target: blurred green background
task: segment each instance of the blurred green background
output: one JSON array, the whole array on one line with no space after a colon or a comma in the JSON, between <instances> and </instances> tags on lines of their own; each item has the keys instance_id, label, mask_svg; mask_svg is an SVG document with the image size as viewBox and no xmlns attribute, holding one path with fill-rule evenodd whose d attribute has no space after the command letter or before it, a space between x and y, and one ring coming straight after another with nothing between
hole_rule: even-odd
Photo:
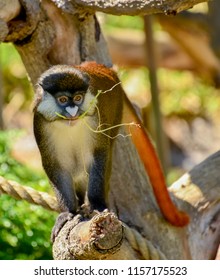
<instances>
[{"instance_id":1,"label":"blurred green background","mask_svg":"<svg viewBox=\"0 0 220 280\"><path fill-rule=\"evenodd\" d=\"M0 44L0 60L3 84L1 91L3 98L3 107L4 129L0 133L0 175L36 189L42 191L52 192L47 179L43 171L38 168L31 168L29 164L25 163L16 156L16 150L15 143L27 134L32 134L32 117L31 108L33 93L32 88L27 78L25 69L14 47L10 44ZM46 210L39 206L31 205L23 201L17 201L6 195L0 195L0 259L52 259L51 251L50 234L52 228L55 220L56 214ZM158 77L160 92L161 111L165 119L168 120L174 116L188 121L199 116L199 117L215 121L219 117L220 99L219 91L202 80L191 72L170 70L160 68L158 71ZM119 68L119 74L125 89L130 92L135 91L144 96L149 106L150 100L150 85L148 77L148 71L146 67L141 67L134 69ZM121 17L107 16L104 23L104 29L106 33L110 30L121 29L122 33L125 28L143 30L143 20L138 17L131 17L125 16ZM171 166L168 171L167 179L169 184L179 177L185 170L180 166ZM155 30L160 27L156 23Z\"/></svg>"}]
</instances>

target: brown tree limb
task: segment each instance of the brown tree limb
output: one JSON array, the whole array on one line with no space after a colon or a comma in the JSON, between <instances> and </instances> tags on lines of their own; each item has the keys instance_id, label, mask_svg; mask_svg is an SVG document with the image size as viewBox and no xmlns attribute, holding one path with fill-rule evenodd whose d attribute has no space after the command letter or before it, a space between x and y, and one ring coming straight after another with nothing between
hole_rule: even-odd
<instances>
[{"instance_id":1,"label":"brown tree limb","mask_svg":"<svg viewBox=\"0 0 220 280\"><path fill-rule=\"evenodd\" d=\"M119 249L121 245L123 238L123 228L121 223L113 213L108 212L104 211L104 212L98 214L89 220L84 218L79 215L75 216L73 220L65 224L58 236L55 240L53 247L53 255L55 259L101 259L106 258L116 253Z\"/></svg>"},{"instance_id":2,"label":"brown tree limb","mask_svg":"<svg viewBox=\"0 0 220 280\"><path fill-rule=\"evenodd\" d=\"M9 17L3 17L7 23L8 29L9 31L4 41L9 42L21 41L22 40L31 34L32 34L36 27L40 19L40 7L39 2L35 1L19 0L20 7L15 5L13 12L13 6L11 5L16 3L10 1L8 5L6 6L11 9L10 10L12 15ZM32 11L31 13L29 12Z\"/></svg>"},{"instance_id":3,"label":"brown tree limb","mask_svg":"<svg viewBox=\"0 0 220 280\"><path fill-rule=\"evenodd\" d=\"M53 255L55 259L107 259L146 259L148 260L165 259L165 255L150 242L143 237L134 229L128 227L120 222L114 214L105 210L104 212L95 214L95 216L86 219L82 216L80 214L74 217L74 219L66 223L55 240L53 247Z\"/></svg>"},{"instance_id":4,"label":"brown tree limb","mask_svg":"<svg viewBox=\"0 0 220 280\"><path fill-rule=\"evenodd\" d=\"M0 18L6 22L8 22L12 19L18 16L21 11L22 6L21 5L19 1L20 0L1 0L0 3Z\"/></svg>"},{"instance_id":5,"label":"brown tree limb","mask_svg":"<svg viewBox=\"0 0 220 280\"><path fill-rule=\"evenodd\" d=\"M220 241L220 177L218 171L220 167L220 151L219 151L209 157L204 161L195 167L181 178L169 189L180 201L184 201L185 205L184 208L187 207L187 212L190 214L191 220L190 226L188 230L189 235L188 235L191 254L193 259L211 259L215 257Z\"/></svg>"},{"instance_id":6,"label":"brown tree limb","mask_svg":"<svg viewBox=\"0 0 220 280\"><path fill-rule=\"evenodd\" d=\"M0 42L5 41L7 34L8 36L9 30L7 23L8 22L19 14L21 10L21 6L19 0L12 0L6 1L8 0L1 0L0 3Z\"/></svg>"},{"instance_id":7,"label":"brown tree limb","mask_svg":"<svg viewBox=\"0 0 220 280\"><path fill-rule=\"evenodd\" d=\"M91 12L95 12L98 11L110 14L117 15L144 15L156 13L163 13L168 15L175 14L179 12L190 8L199 3L206 2L208 0L184 0L180 1L172 0L122 0L107 1L103 0L74 0L70 1L52 0L55 3L61 8L69 12L75 12L76 8L80 8L85 9Z\"/></svg>"}]
</instances>

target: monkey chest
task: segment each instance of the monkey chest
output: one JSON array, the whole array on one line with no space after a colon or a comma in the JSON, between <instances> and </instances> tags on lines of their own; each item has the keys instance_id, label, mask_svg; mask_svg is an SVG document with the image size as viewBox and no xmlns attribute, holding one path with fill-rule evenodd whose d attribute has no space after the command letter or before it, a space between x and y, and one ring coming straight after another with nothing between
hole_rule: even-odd
<instances>
[{"instance_id":1,"label":"monkey chest","mask_svg":"<svg viewBox=\"0 0 220 280\"><path fill-rule=\"evenodd\" d=\"M79 121L78 123L71 125L64 121L59 121L52 124L49 140L51 150L55 155L58 160L60 166L65 170L72 174L72 176L76 178L81 176L85 176L89 171L91 165L93 161L93 156L95 143L94 138L91 134L91 132L85 124Z\"/></svg>"}]
</instances>

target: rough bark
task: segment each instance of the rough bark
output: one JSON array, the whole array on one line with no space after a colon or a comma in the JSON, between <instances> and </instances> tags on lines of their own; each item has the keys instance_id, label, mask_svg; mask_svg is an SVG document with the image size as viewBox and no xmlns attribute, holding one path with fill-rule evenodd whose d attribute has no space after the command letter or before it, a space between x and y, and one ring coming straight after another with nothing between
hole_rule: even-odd
<instances>
[{"instance_id":1,"label":"rough bark","mask_svg":"<svg viewBox=\"0 0 220 280\"><path fill-rule=\"evenodd\" d=\"M16 17L17 17L21 10L21 5L19 1L20 0L1 0L0 3L0 18L6 22L7 22Z\"/></svg>"},{"instance_id":2,"label":"rough bark","mask_svg":"<svg viewBox=\"0 0 220 280\"><path fill-rule=\"evenodd\" d=\"M98 11L111 14L118 15L143 15L157 13L163 13L169 15L174 15L178 12L188 9L199 3L208 1L204 0L181 0L183 1L169 0L119 0L108 1L102 0L73 0L69 1L61 0L51 0L63 9L70 11L75 11L76 7L81 7L82 9L86 9L91 12L95 12Z\"/></svg>"},{"instance_id":3,"label":"rough bark","mask_svg":"<svg viewBox=\"0 0 220 280\"><path fill-rule=\"evenodd\" d=\"M123 255L127 259L162 259L166 258L171 259L213 258L217 250L219 239L219 190L220 186L218 173L220 162L219 152L202 167L197 167L195 172L190 173L193 184L181 181L180 187L172 187L173 198L180 208L189 213L192 223L186 228L176 228L167 223L162 217L155 201L153 193L143 166L129 137L119 137L115 143L113 158L113 167L111 179L111 187L109 197L109 209L115 213L118 218L110 213L101 213L92 218L83 216L83 222L76 217L73 221L66 224L62 231L68 242L54 243L54 254L55 258L84 258L84 253L76 249L77 256L73 257L75 248L74 247L70 257L65 255L65 248L69 249L69 241L79 240L79 235L76 236L77 231L84 239L79 242L84 248L85 258L92 258L88 247L94 249L94 242L105 249L113 249L114 255L108 252L104 257L121 259ZM7 24L11 38L20 54L33 84L35 83L39 75L51 65L60 63L65 64L76 64L86 60L95 60L110 66L111 61L103 38L98 26L94 13L86 9L75 9L73 13L68 13L60 9L49 0L43 0L41 7L38 0L31 1L21 0L24 10L29 9L25 15L36 14L35 18L28 16L19 18L20 25L22 32L9 26L16 26L16 19L12 19ZM193 3L197 1L159 1L163 4L172 4L176 7L185 7L186 3ZM121 240L123 233L121 221L125 228L123 241ZM69 1L56 1L61 4L70 3ZM98 250L96 257L103 258ZM73 236L68 236L70 230L73 230ZM17 40L18 32L22 38ZM108 247L109 240L114 242ZM57 240L61 240L63 236L59 236ZM107 242L102 242L105 237ZM121 133L126 134L122 129ZM181 187L184 183L185 188ZM199 245L198 249L195 244Z\"/></svg>"},{"instance_id":4,"label":"rough bark","mask_svg":"<svg viewBox=\"0 0 220 280\"><path fill-rule=\"evenodd\" d=\"M180 201L184 201L187 208L188 213L190 213L191 221L188 231L188 240L191 253L192 259L210 259L214 258L218 249L220 238L220 191L219 193L220 183L219 171L220 165L220 151L217 152L195 167L171 186L170 190Z\"/></svg>"}]
</instances>

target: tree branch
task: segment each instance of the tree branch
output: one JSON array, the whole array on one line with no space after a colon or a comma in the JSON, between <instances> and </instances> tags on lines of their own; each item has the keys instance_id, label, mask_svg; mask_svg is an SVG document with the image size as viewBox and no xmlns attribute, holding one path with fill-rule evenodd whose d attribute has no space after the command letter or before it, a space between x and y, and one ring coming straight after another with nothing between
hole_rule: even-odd
<instances>
[{"instance_id":1,"label":"tree branch","mask_svg":"<svg viewBox=\"0 0 220 280\"><path fill-rule=\"evenodd\" d=\"M10 0L9 2L4 5L5 0L0 0L0 5L3 5L3 9L0 14L0 18L6 22L7 22L8 32L7 37L3 40L6 42L12 42L21 41L28 36L33 33L36 28L41 16L40 11L40 5L38 1L19 0L19 2ZM6 14L8 10L8 15Z\"/></svg>"},{"instance_id":2,"label":"tree branch","mask_svg":"<svg viewBox=\"0 0 220 280\"><path fill-rule=\"evenodd\" d=\"M186 174L170 187L169 189L175 196L178 199L177 203L181 202L182 207L182 201L184 205L183 209L190 213L191 221L188 231L189 243L192 259L214 259L220 242L220 175L218 171L220 168L220 150L196 166L188 173Z\"/></svg>"},{"instance_id":3,"label":"tree branch","mask_svg":"<svg viewBox=\"0 0 220 280\"><path fill-rule=\"evenodd\" d=\"M143 237L135 230L121 223L114 214L106 210L101 213L97 213L89 220L80 215L75 216L72 220L66 223L57 236L53 245L53 255L55 259L63 260L72 259L82 260L83 259L128 259L153 259L151 260L165 259L164 254L150 242Z\"/></svg>"},{"instance_id":4,"label":"tree branch","mask_svg":"<svg viewBox=\"0 0 220 280\"><path fill-rule=\"evenodd\" d=\"M16 17L20 12L22 7L20 2L18 1L20 0L0 0L0 18L6 22L8 22L12 19Z\"/></svg>"},{"instance_id":5,"label":"tree branch","mask_svg":"<svg viewBox=\"0 0 220 280\"><path fill-rule=\"evenodd\" d=\"M58 236L57 236L53 245L53 255L55 259L102 259L106 257L116 253L120 248L123 237L123 228L121 223L114 214L106 211L98 214L89 220L84 218L80 215L75 216L74 219L69 222L67 222L61 230Z\"/></svg>"},{"instance_id":6,"label":"tree branch","mask_svg":"<svg viewBox=\"0 0 220 280\"><path fill-rule=\"evenodd\" d=\"M168 15L172 14L174 15L179 12L190 8L199 3L206 2L208 0L181 0L183 1L169 0L119 0L108 1L102 0L73 0L69 1L63 0L51 0L55 3L61 8L69 12L74 12L77 6L87 10L91 12L95 12L98 11L110 14L117 15L144 15L156 13L163 13Z\"/></svg>"},{"instance_id":7,"label":"tree branch","mask_svg":"<svg viewBox=\"0 0 220 280\"><path fill-rule=\"evenodd\" d=\"M21 10L21 6L19 0L8 0L10 1L4 0L0 0L0 42L5 41L6 38L9 32L9 29L7 23L8 22L19 14Z\"/></svg>"}]
</instances>

